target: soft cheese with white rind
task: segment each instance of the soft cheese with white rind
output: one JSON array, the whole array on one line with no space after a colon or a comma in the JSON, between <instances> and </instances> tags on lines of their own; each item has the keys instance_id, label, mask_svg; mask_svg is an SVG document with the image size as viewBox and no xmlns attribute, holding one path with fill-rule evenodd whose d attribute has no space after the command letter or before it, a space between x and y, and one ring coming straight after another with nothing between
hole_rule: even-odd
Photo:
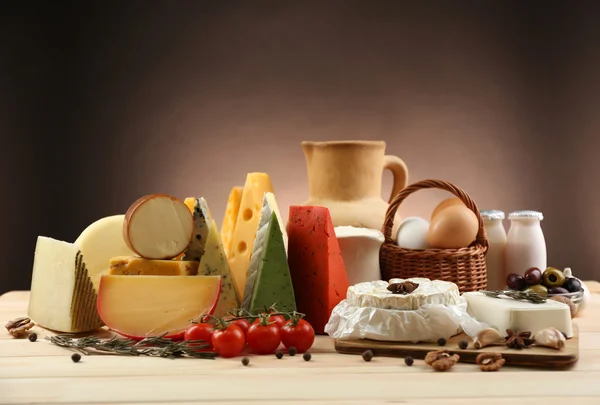
<instances>
[{"instance_id":1,"label":"soft cheese with white rind","mask_svg":"<svg viewBox=\"0 0 600 405\"><path fill-rule=\"evenodd\" d=\"M346 226L339 226L334 229L342 255L349 283L353 285L363 282L367 282L381 279L379 256L380 247L384 241L384 235L379 230Z\"/></svg>"},{"instance_id":2,"label":"soft cheese with white rind","mask_svg":"<svg viewBox=\"0 0 600 405\"><path fill-rule=\"evenodd\" d=\"M499 298L489 297L479 292L468 292L463 294L467 301L469 312L479 321L487 324L503 333L508 329L519 331L530 331L532 335L545 328L553 327L565 334L569 338L574 335L569 305L552 300L548 300L544 303L534 303L506 298Z\"/></svg>"},{"instance_id":3,"label":"soft cheese with white rind","mask_svg":"<svg viewBox=\"0 0 600 405\"><path fill-rule=\"evenodd\" d=\"M95 291L98 291L101 274L109 269L111 258L119 256L131 256L135 253L128 247L123 238L123 226L125 215L114 215L108 217L102 218L94 222L84 229L84 230L76 240L75 244L79 249L84 258L88 274L94 286Z\"/></svg>"},{"instance_id":4,"label":"soft cheese with white rind","mask_svg":"<svg viewBox=\"0 0 600 405\"><path fill-rule=\"evenodd\" d=\"M450 305L456 305L460 303L460 293L456 284L450 282L439 280L431 280L424 278L410 278L405 280L401 279L392 279L388 282L381 280L360 283L349 287L346 300L351 305L359 307L369 307L386 309L405 310L415 310L429 304ZM409 294L394 294L387 289L390 284L403 282L404 281L411 281L419 284L418 288Z\"/></svg>"},{"instance_id":5,"label":"soft cheese with white rind","mask_svg":"<svg viewBox=\"0 0 600 405\"><path fill-rule=\"evenodd\" d=\"M126 214L123 226L123 238L129 248L141 257L148 259L171 259L182 253L190 243L194 226L193 216L183 201L171 196L160 194L155 194L142 197L131 205Z\"/></svg>"},{"instance_id":6,"label":"soft cheese with white rind","mask_svg":"<svg viewBox=\"0 0 600 405\"><path fill-rule=\"evenodd\" d=\"M96 308L96 302L97 296L90 278L82 255L78 247L74 244L45 237L39 236L36 244L28 312L28 316L35 322L41 326L58 332L71 333L88 332L101 327L103 323L99 317Z\"/></svg>"}]
</instances>

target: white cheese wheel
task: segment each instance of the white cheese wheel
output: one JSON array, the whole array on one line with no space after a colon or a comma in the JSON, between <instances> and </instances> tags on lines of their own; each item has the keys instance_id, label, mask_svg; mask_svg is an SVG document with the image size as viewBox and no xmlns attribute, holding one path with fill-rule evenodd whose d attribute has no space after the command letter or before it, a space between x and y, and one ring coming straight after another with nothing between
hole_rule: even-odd
<instances>
[{"instance_id":1,"label":"white cheese wheel","mask_svg":"<svg viewBox=\"0 0 600 405\"><path fill-rule=\"evenodd\" d=\"M430 280L426 278L410 278L408 279L392 279L389 283L382 280L360 283L349 287L346 298L349 304L358 307L366 307L401 310L416 310L425 305L431 304L448 305L456 305L460 303L460 293L457 285L451 282L436 280ZM394 294L387 289L389 284L400 283L404 281L411 281L419 284L418 288L410 294Z\"/></svg>"}]
</instances>

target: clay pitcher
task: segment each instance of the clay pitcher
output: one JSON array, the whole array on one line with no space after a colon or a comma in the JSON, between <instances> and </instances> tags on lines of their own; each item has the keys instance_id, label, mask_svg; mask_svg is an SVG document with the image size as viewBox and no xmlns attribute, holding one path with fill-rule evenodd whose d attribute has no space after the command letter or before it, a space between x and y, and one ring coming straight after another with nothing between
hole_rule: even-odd
<instances>
[{"instance_id":1,"label":"clay pitcher","mask_svg":"<svg viewBox=\"0 0 600 405\"><path fill-rule=\"evenodd\" d=\"M309 199L304 205L324 206L329 209L334 227L341 226L351 226L381 230L389 202L384 201L381 197L383 171L388 168L393 174L393 187L390 200L408 184L408 171L406 165L399 157L385 154L386 143L382 141L345 141L313 142L305 141L301 143L307 163L309 191ZM400 221L396 217L394 229Z\"/></svg>"}]
</instances>

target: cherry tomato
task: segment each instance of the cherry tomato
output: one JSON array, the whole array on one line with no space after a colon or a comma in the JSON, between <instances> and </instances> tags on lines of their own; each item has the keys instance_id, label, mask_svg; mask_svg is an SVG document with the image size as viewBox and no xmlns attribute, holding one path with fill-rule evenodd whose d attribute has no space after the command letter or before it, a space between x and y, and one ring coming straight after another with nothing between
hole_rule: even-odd
<instances>
[{"instance_id":1,"label":"cherry tomato","mask_svg":"<svg viewBox=\"0 0 600 405\"><path fill-rule=\"evenodd\" d=\"M250 322L246 319L238 319L230 321L231 324L234 324L241 328L243 332L246 338L247 334L247 333L250 326Z\"/></svg>"},{"instance_id":2,"label":"cherry tomato","mask_svg":"<svg viewBox=\"0 0 600 405\"><path fill-rule=\"evenodd\" d=\"M245 346L245 337L241 328L234 324L230 324L214 331L212 338L212 345L217 353L222 357L233 357L241 354Z\"/></svg>"},{"instance_id":3,"label":"cherry tomato","mask_svg":"<svg viewBox=\"0 0 600 405\"><path fill-rule=\"evenodd\" d=\"M253 353L258 354L270 354L274 353L281 342L279 328L275 323L264 325L260 321L257 323L253 323L248 330L247 342Z\"/></svg>"},{"instance_id":4,"label":"cherry tomato","mask_svg":"<svg viewBox=\"0 0 600 405\"><path fill-rule=\"evenodd\" d=\"M212 350L212 338L214 331L214 327L207 323L199 323L197 324L193 324L188 327L185 332L184 337L185 340L200 340L206 343L202 343L198 342L197 345L209 344L210 348L200 348L199 351L208 351ZM195 345L196 343L191 344Z\"/></svg>"},{"instance_id":5,"label":"cherry tomato","mask_svg":"<svg viewBox=\"0 0 600 405\"><path fill-rule=\"evenodd\" d=\"M315 334L313 327L308 322L301 318L295 326L292 321L293 320L288 321L280 330L281 339L284 346L288 348L293 346L298 353L304 353L314 344Z\"/></svg>"},{"instance_id":6,"label":"cherry tomato","mask_svg":"<svg viewBox=\"0 0 600 405\"><path fill-rule=\"evenodd\" d=\"M281 315L273 315L269 317L269 321L270 323L274 323L278 328L280 328L284 326L286 322L285 318ZM251 324L257 324L260 322L260 318L258 318Z\"/></svg>"}]
</instances>

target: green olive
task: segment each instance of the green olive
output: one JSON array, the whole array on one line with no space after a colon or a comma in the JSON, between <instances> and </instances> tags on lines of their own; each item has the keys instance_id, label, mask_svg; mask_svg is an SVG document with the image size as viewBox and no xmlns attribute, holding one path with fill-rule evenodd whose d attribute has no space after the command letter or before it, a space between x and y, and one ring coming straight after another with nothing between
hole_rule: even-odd
<instances>
[{"instance_id":1,"label":"green olive","mask_svg":"<svg viewBox=\"0 0 600 405\"><path fill-rule=\"evenodd\" d=\"M527 288L526 291L531 291L541 296L546 296L548 293L548 288L541 284L537 284Z\"/></svg>"},{"instance_id":2,"label":"green olive","mask_svg":"<svg viewBox=\"0 0 600 405\"><path fill-rule=\"evenodd\" d=\"M542 280L542 284L546 286L547 288L560 287L566 282L566 278L561 270L554 268L549 267L545 270L543 274Z\"/></svg>"}]
</instances>

